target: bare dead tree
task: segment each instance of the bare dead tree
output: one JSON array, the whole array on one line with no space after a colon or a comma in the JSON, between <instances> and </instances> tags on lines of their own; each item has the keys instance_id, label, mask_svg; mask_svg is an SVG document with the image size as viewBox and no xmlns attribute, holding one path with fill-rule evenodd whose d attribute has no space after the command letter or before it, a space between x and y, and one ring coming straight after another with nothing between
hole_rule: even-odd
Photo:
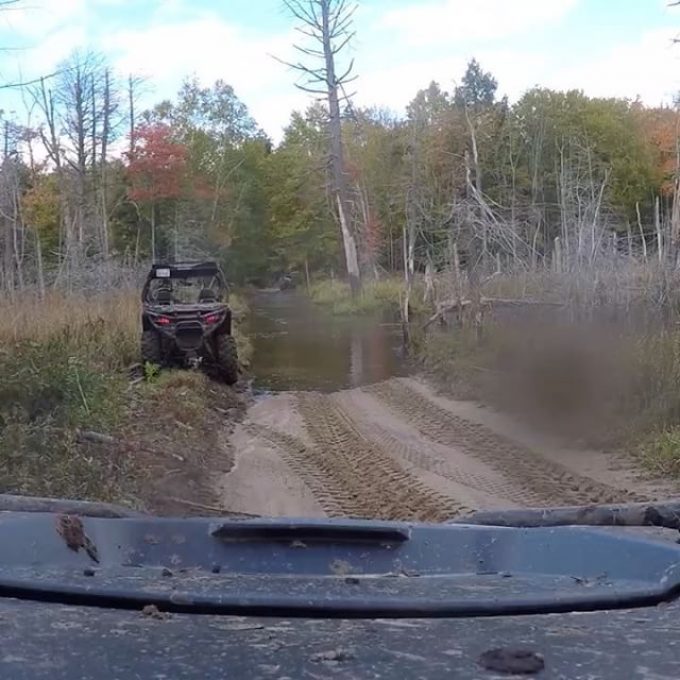
<instances>
[{"instance_id":1,"label":"bare dead tree","mask_svg":"<svg viewBox=\"0 0 680 680\"><path fill-rule=\"evenodd\" d=\"M109 258L109 219L111 210L109 198L109 151L111 144L118 136L120 131L124 126L124 121L126 113L122 101L122 91L119 87L119 82L115 75L106 63L102 63L102 67L93 79L94 92L93 105L94 137L99 154L98 163L93 169L92 178L93 190L96 201L95 214L99 215L99 229L100 251L105 260ZM93 151L93 163L95 158L95 151Z\"/></svg>"},{"instance_id":2,"label":"bare dead tree","mask_svg":"<svg viewBox=\"0 0 680 680\"><path fill-rule=\"evenodd\" d=\"M559 150L559 169L556 177L558 188L560 219L560 259L557 268L562 271L575 271L592 267L601 255L607 232L605 216L605 193L611 173L611 168L605 165L597 168L594 162L592 150L588 144L576 139L563 142Z\"/></svg>"},{"instance_id":3,"label":"bare dead tree","mask_svg":"<svg viewBox=\"0 0 680 680\"><path fill-rule=\"evenodd\" d=\"M285 63L300 73L304 79L297 86L304 91L325 98L328 109L329 151L329 166L331 177L333 201L342 233L348 277L353 294L357 296L362 286L357 254L356 231L348 186L342 132L342 120L341 103L349 103L352 94L347 94L346 86L357 78L353 75L354 59L340 73L337 68L337 59L349 45L354 36L353 19L357 6L346 0L283 0L290 13L302 24L296 30L311 41L312 46L295 45L295 49L303 55L307 62Z\"/></svg>"},{"instance_id":4,"label":"bare dead tree","mask_svg":"<svg viewBox=\"0 0 680 680\"><path fill-rule=\"evenodd\" d=\"M50 84L44 79L29 90L43 120L40 130L42 140L58 180L60 201L61 241L59 249L68 274L81 265L84 251L100 253L105 260L109 255L109 193L108 189L109 149L123 120L119 115L120 99L116 80L103 57L93 52L76 52L60 69L58 77Z\"/></svg>"},{"instance_id":5,"label":"bare dead tree","mask_svg":"<svg viewBox=\"0 0 680 680\"><path fill-rule=\"evenodd\" d=\"M2 244L3 259L2 270L5 291L13 292L17 287L20 291L24 285L23 263L24 259L24 232L20 199L20 163L17 147L21 134L21 128L6 119L3 124L3 141L2 162L0 166L0 219L4 225Z\"/></svg>"},{"instance_id":6,"label":"bare dead tree","mask_svg":"<svg viewBox=\"0 0 680 680\"><path fill-rule=\"evenodd\" d=\"M59 200L59 243L58 254L60 258L60 271L72 250L73 236L70 221L68 217L68 208L65 189L65 175L62 160L62 151L59 136L59 131L53 90L48 83L48 79L42 77L38 82L28 88L29 95L33 100L35 106L42 115L44 123L38 127L38 133L48 159L53 165L57 181Z\"/></svg>"},{"instance_id":7,"label":"bare dead tree","mask_svg":"<svg viewBox=\"0 0 680 680\"><path fill-rule=\"evenodd\" d=\"M62 113L61 127L68 147L65 157L73 178L75 227L78 246L81 250L85 239L85 223L87 212L86 180L89 166L93 167L96 162L96 108L88 102L88 98L94 98L95 79L98 75L100 63L98 58L89 53L74 55L69 68L59 79L56 97ZM88 137L94 141L88 149Z\"/></svg>"},{"instance_id":8,"label":"bare dead tree","mask_svg":"<svg viewBox=\"0 0 680 680\"><path fill-rule=\"evenodd\" d=\"M129 140L128 152L131 158L134 152L136 142L137 114L137 104L140 94L140 90L146 79L130 74L127 80L127 124Z\"/></svg>"},{"instance_id":9,"label":"bare dead tree","mask_svg":"<svg viewBox=\"0 0 680 680\"><path fill-rule=\"evenodd\" d=\"M101 244L103 257L108 260L109 252L108 189L107 173L108 167L108 148L111 135L111 118L116 109L112 98L110 69L106 68L104 75L102 124L101 135L101 146L99 170L100 176L101 222Z\"/></svg>"}]
</instances>

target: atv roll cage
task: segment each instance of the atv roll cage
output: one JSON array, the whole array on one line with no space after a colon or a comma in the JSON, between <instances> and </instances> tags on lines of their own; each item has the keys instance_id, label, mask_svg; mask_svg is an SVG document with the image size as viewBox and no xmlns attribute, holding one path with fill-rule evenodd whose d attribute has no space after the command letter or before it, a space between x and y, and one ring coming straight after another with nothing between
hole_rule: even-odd
<instances>
[{"instance_id":1,"label":"atv roll cage","mask_svg":"<svg viewBox=\"0 0 680 680\"><path fill-rule=\"evenodd\" d=\"M142 291L142 303L155 305L174 304L194 304L224 302L228 296L228 287L223 273L219 266L212 261L197 263L184 262L167 264L157 263L153 265L148 275Z\"/></svg>"}]
</instances>

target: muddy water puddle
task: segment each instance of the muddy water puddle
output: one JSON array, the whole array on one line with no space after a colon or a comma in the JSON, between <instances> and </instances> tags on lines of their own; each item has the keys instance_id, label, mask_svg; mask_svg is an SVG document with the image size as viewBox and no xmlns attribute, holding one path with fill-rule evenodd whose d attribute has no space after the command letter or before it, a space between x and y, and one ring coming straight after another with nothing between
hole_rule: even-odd
<instances>
[{"instance_id":1,"label":"muddy water puddle","mask_svg":"<svg viewBox=\"0 0 680 680\"><path fill-rule=\"evenodd\" d=\"M254 351L251 371L256 392L306 391L311 390L329 392L368 385L394 377L407 375L407 362L403 352L401 328L398 323L379 317L335 317L311 302L303 293L287 292L256 292L249 297L250 313L248 332Z\"/></svg>"}]
</instances>

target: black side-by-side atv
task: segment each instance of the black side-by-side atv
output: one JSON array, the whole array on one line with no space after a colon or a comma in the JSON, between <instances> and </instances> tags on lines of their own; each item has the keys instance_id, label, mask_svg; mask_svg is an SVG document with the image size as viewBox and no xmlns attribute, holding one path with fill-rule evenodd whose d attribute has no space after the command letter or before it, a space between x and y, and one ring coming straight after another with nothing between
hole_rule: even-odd
<instances>
[{"instance_id":1,"label":"black side-by-side atv","mask_svg":"<svg viewBox=\"0 0 680 680\"><path fill-rule=\"evenodd\" d=\"M204 367L217 371L227 384L235 384L238 379L238 360L236 344L232 332L232 312L226 301L228 293L225 278L219 266L214 262L153 264L141 294L143 303L141 349L142 362L162 366Z\"/></svg>"}]
</instances>

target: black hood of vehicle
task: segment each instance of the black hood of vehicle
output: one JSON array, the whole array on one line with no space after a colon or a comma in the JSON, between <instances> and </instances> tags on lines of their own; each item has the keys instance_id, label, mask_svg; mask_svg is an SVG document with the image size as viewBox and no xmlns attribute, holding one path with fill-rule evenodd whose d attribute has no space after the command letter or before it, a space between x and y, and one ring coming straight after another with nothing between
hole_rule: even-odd
<instances>
[{"instance_id":1,"label":"black hood of vehicle","mask_svg":"<svg viewBox=\"0 0 680 680\"><path fill-rule=\"evenodd\" d=\"M0 514L0 595L73 604L136 609L152 604L161 610L192 613L355 618L384 617L459 617L587 611L651 605L673 599L680 590L680 545L655 541L632 534L577 527L559 527L534 529L335 520L243 520L122 518L84 518L46 513L6 513Z\"/></svg>"}]
</instances>

